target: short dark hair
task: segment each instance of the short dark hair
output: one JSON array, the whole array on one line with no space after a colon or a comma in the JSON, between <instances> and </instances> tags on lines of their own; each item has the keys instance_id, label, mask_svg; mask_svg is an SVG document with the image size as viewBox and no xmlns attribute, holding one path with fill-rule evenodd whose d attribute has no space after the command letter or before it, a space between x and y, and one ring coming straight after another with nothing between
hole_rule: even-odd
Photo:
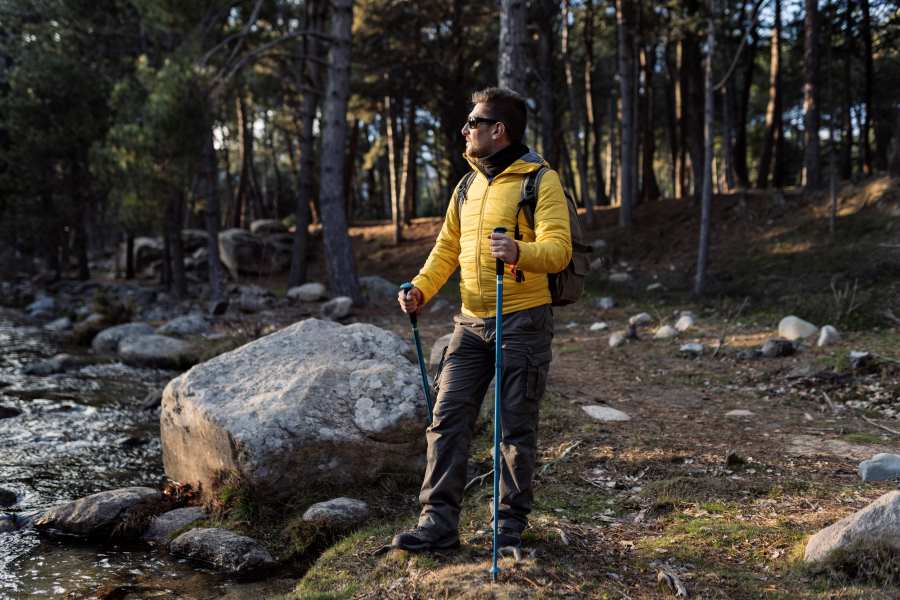
<instances>
[{"instance_id":1,"label":"short dark hair","mask_svg":"<svg viewBox=\"0 0 900 600\"><path fill-rule=\"evenodd\" d=\"M523 139L527 123L527 102L519 93L506 88L490 87L473 93L472 98L473 104L484 103L489 107L490 116L504 123L511 142L518 143Z\"/></svg>"}]
</instances>

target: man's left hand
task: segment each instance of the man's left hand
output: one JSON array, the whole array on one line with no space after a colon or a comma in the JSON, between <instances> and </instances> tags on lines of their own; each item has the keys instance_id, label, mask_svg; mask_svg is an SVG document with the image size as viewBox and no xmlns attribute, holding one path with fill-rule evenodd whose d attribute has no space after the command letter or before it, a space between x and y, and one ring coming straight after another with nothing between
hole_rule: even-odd
<instances>
[{"instance_id":1,"label":"man's left hand","mask_svg":"<svg viewBox=\"0 0 900 600\"><path fill-rule=\"evenodd\" d=\"M491 254L494 258L501 259L504 263L513 264L517 263L519 251L518 246L513 239L504 234L498 233L490 233L490 244Z\"/></svg>"}]
</instances>

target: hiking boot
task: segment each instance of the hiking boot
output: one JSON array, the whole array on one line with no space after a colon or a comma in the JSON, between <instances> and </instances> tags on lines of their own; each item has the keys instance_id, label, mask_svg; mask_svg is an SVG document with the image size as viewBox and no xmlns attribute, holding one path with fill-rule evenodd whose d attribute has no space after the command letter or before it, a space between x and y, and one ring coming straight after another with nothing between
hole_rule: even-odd
<instances>
[{"instance_id":1,"label":"hiking boot","mask_svg":"<svg viewBox=\"0 0 900 600\"><path fill-rule=\"evenodd\" d=\"M498 548L507 548L520 549L522 544L521 534L518 532L507 530L502 530L498 532L497 539L497 544Z\"/></svg>"},{"instance_id":2,"label":"hiking boot","mask_svg":"<svg viewBox=\"0 0 900 600\"><path fill-rule=\"evenodd\" d=\"M395 548L402 549L411 552L419 552L454 548L459 546L459 538L457 533L453 531L449 532L442 532L433 527L419 527L397 534L393 539L391 545Z\"/></svg>"}]
</instances>

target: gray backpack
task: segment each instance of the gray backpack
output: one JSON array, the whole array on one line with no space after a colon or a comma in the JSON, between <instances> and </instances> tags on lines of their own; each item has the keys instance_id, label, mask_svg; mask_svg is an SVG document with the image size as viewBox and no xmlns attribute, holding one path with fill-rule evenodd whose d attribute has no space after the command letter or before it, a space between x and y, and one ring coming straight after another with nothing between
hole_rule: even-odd
<instances>
[{"instance_id":1,"label":"gray backpack","mask_svg":"<svg viewBox=\"0 0 900 600\"><path fill-rule=\"evenodd\" d=\"M581 297L584 289L584 280L590 269L590 256L593 248L585 243L584 230L573 198L567 189L563 186L569 214L570 232L573 249L572 257L566 268L559 272L547 274L552 306L562 306L574 303ZM523 180L521 198L517 207L514 239L518 240L522 239L518 223L519 212L523 210L530 226L534 229L534 216L541 179L549 169L542 166L539 170L529 173ZM460 209L465 200L468 188L476 175L476 171L470 171L460 181L457 187L457 204ZM516 281L524 281L524 275L521 271L516 270Z\"/></svg>"}]
</instances>

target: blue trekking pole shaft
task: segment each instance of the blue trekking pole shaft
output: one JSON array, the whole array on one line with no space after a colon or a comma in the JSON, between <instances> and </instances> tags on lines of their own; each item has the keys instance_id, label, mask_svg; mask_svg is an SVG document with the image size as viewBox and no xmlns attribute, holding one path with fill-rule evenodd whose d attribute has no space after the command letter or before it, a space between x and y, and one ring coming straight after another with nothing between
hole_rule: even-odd
<instances>
[{"instance_id":1,"label":"blue trekking pole shaft","mask_svg":"<svg viewBox=\"0 0 900 600\"><path fill-rule=\"evenodd\" d=\"M414 312L408 314L412 328L418 361L426 403L428 414L428 423L431 424L433 416L432 402L430 386L423 354L417 322L417 314ZM401 289L407 297L413 286L411 283L407 282L401 285Z\"/></svg>"},{"instance_id":2,"label":"blue trekking pole shaft","mask_svg":"<svg viewBox=\"0 0 900 600\"><path fill-rule=\"evenodd\" d=\"M501 381L502 365L502 314L504 262L500 259L496 259L496 305L495 328L495 381L494 404L494 429L493 452L494 473L493 484L493 525L491 578L495 583L499 572L497 561L497 551L500 471L501 467L500 454L501 424L501 406L500 402L502 385ZM498 226L492 231L496 233L505 234L507 229Z\"/></svg>"}]
</instances>

